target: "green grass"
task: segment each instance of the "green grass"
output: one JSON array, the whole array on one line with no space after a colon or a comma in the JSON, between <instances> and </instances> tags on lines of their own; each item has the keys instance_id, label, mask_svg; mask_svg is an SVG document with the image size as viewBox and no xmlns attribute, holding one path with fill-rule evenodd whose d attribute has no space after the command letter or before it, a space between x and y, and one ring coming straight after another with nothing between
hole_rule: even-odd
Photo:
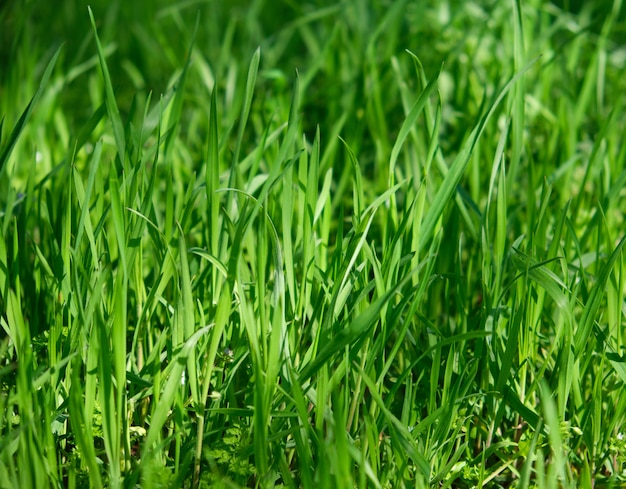
<instances>
[{"instance_id":1,"label":"green grass","mask_svg":"<svg viewBox=\"0 0 626 489\"><path fill-rule=\"evenodd\" d=\"M255 2L95 2L89 11L79 3L14 2L0 8L0 386L0 488L86 487L519 488L626 487L626 289L624 215L626 208L626 81L626 9L621 2L413 2L409 1Z\"/></svg>"}]
</instances>

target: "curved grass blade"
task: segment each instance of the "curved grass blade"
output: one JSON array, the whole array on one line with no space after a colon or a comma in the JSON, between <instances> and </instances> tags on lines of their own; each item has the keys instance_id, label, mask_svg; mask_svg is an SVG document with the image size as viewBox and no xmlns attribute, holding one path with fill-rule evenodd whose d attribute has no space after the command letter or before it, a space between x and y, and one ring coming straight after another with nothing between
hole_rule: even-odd
<instances>
[{"instance_id":1,"label":"curved grass blade","mask_svg":"<svg viewBox=\"0 0 626 489\"><path fill-rule=\"evenodd\" d=\"M469 162L474 148L486 125L493 115L496 109L504 97L514 84L538 61L539 56L526 65L523 69L512 77L506 84L500 92L486 113L479 121L450 167L448 173L445 177L424 219L422 226L422 234L420 240L420 250L424 248L432 236L445 207L449 201L462 177Z\"/></svg>"},{"instance_id":2,"label":"curved grass blade","mask_svg":"<svg viewBox=\"0 0 626 489\"><path fill-rule=\"evenodd\" d=\"M422 112L430 96L437 85L439 77L441 73L441 68L434 77L429 82L411 108L406 118L401 127L391 152L389 167L389 184L393 186L394 180L394 176L395 166L401 149L416 121L418 117ZM408 53L416 59L418 58L408 50Z\"/></svg>"},{"instance_id":3,"label":"curved grass blade","mask_svg":"<svg viewBox=\"0 0 626 489\"><path fill-rule=\"evenodd\" d=\"M61 47L59 47L54 54L49 62L43 75L39 86L31 100L21 115L18 121L14 127L9 137L7 144L1 152L0 155L0 174L1 176L5 165L21 133L29 120L34 107L37 103L42 94L45 87L48 83L49 79L56 64L56 62L61 51ZM4 118L0 124L0 135L1 133L1 128Z\"/></svg>"}]
</instances>

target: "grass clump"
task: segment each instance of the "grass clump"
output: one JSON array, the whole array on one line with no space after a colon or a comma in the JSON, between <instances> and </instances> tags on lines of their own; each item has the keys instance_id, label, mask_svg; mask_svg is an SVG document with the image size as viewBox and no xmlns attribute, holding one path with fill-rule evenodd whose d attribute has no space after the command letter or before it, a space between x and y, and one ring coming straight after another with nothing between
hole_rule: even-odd
<instances>
[{"instance_id":1,"label":"grass clump","mask_svg":"<svg viewBox=\"0 0 626 489\"><path fill-rule=\"evenodd\" d=\"M53 16L45 4L9 5L0 15L7 43L2 46L0 162L0 487L622 487L625 482L624 237L624 66L624 6L618 1L576 5L532 1L430 4L400 1L294 5L285 1L279 14L262 1L197 4L96 4L87 12L69 3Z\"/></svg>"}]
</instances>

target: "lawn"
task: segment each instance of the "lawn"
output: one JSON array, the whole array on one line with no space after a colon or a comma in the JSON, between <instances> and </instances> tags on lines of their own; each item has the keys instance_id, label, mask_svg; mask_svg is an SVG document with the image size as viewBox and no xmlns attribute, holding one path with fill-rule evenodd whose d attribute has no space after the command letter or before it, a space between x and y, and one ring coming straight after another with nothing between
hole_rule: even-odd
<instances>
[{"instance_id":1,"label":"lawn","mask_svg":"<svg viewBox=\"0 0 626 489\"><path fill-rule=\"evenodd\" d=\"M0 11L0 488L475 488L626 488L626 143L626 9L621 0L582 2L529 0L422 2L416 0L111 2L8 1Z\"/></svg>"}]
</instances>

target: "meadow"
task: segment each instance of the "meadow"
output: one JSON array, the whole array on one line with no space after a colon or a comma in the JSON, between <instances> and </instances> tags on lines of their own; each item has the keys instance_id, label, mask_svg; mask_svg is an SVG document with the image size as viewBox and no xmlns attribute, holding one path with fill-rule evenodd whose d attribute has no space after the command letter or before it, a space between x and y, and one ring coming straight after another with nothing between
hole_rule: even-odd
<instances>
[{"instance_id":1,"label":"meadow","mask_svg":"<svg viewBox=\"0 0 626 489\"><path fill-rule=\"evenodd\" d=\"M6 2L0 9L0 488L519 488L626 488L626 223L626 9L621 0L582 2L533 0L420 2L411 0L111 2Z\"/></svg>"}]
</instances>

